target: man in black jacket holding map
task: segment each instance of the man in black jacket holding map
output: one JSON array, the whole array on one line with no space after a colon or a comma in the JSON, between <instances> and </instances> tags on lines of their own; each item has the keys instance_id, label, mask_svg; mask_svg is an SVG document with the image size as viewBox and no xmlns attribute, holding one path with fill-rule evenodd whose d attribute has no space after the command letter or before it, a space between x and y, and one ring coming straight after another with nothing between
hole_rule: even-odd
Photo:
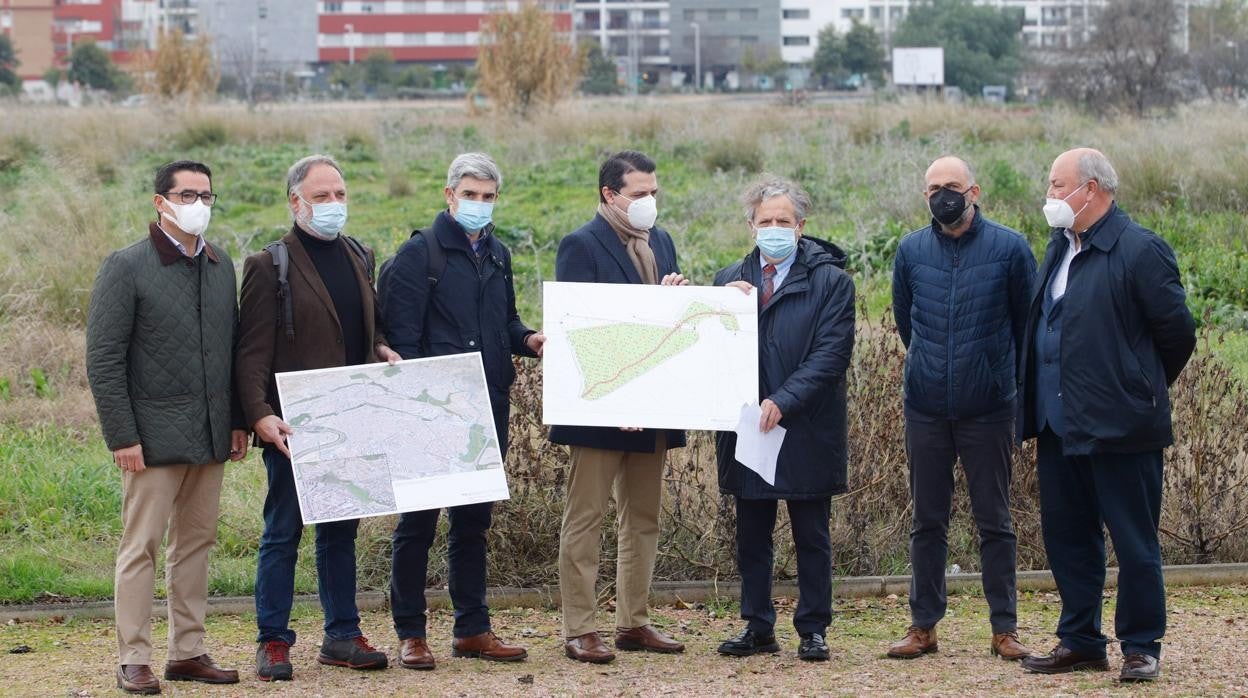
<instances>
[{"instance_id":1,"label":"man in black jacket holding map","mask_svg":"<svg viewBox=\"0 0 1248 698\"><path fill-rule=\"evenodd\" d=\"M539 357L545 337L523 325L516 308L510 253L494 233L492 213L503 179L496 163L484 153L466 153L451 162L444 194L448 208L439 213L430 228L415 232L384 271L379 291L383 317L393 348L405 359L481 352L500 452L506 453L510 387L515 377L511 355ZM528 656L524 648L506 644L492 633L486 597L486 537L491 521L492 501L449 507L449 590L454 609L452 656L516 662ZM425 590L429 548L434 540L440 509L402 513L393 536L391 603L396 632L400 639L400 667L428 670L435 668L434 657L426 642L426 609Z\"/></svg>"}]
</instances>

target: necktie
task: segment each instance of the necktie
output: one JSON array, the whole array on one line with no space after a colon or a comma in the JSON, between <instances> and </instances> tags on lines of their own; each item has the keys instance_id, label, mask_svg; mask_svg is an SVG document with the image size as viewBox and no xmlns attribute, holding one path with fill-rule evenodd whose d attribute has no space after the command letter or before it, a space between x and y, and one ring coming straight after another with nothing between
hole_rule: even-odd
<instances>
[{"instance_id":1,"label":"necktie","mask_svg":"<svg viewBox=\"0 0 1248 698\"><path fill-rule=\"evenodd\" d=\"M761 299L764 306L769 302L774 293L774 279L776 272L775 266L771 264L766 264L763 269L763 287Z\"/></svg>"}]
</instances>

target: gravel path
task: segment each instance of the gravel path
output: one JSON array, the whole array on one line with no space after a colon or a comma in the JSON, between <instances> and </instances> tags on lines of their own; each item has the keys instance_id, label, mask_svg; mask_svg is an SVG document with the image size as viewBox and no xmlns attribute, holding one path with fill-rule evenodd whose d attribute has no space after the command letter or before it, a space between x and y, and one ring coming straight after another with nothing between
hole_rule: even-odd
<instances>
[{"instance_id":1,"label":"gravel path","mask_svg":"<svg viewBox=\"0 0 1248 698\"><path fill-rule=\"evenodd\" d=\"M515 665L449 658L451 614L439 610L430 617L430 640L439 664L433 673L392 668L363 674L316 664L320 618L317 609L298 608L292 625L302 638L294 648L295 682L269 685L254 679L254 619L246 616L216 616L209 619L210 653L224 665L239 668L245 677L240 685L219 687L165 683L165 694L215 696L368 696L379 695L532 696L558 695L695 696L748 695L1243 695L1248 694L1248 674L1231 639L1248 629L1248 587L1172 589L1170 596L1170 620L1161 681L1149 686L1119 686L1116 681L1119 658L1111 644L1111 672L1056 676L1027 675L1015 664L992 658L987 652L990 633L983 598L961 594L950 599L950 614L940 626L940 652L910 662L885 659L885 645L906 628L908 617L905 598L837 600L837 616L828 634L833 657L829 663L811 664L796 660L797 638L791 627L792 599L779 599L778 637L785 650L776 655L733 660L714 653L719 641L740 629L734 606L655 609L652 620L688 645L685 655L624 654L607 666L580 665L563 657L557 611L506 608L493 613L496 633L529 647L529 660ZM0 696L120 696L113 684L115 645L111 624L101 620L44 621L0 626ZM1038 593L1020 597L1021 639L1035 650L1048 651L1060 603L1054 594ZM363 618L364 633L393 658L397 643L385 613L366 613ZM156 666L163 666L165 624L156 626ZM1112 626L1113 598L1106 597L1105 617ZM604 610L598 625L609 628L613 618Z\"/></svg>"}]
</instances>

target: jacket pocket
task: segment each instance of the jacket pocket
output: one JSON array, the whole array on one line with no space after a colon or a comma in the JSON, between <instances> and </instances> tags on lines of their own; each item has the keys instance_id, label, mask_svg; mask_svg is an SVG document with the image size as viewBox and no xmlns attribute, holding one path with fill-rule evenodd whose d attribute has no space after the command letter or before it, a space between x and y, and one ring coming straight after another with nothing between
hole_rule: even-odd
<instances>
[{"instance_id":1,"label":"jacket pocket","mask_svg":"<svg viewBox=\"0 0 1248 698\"><path fill-rule=\"evenodd\" d=\"M1128 365L1124 367L1126 374L1123 387L1130 396L1150 405L1155 405L1156 400L1151 380L1147 374L1138 358L1133 352L1128 351L1124 354Z\"/></svg>"},{"instance_id":2,"label":"jacket pocket","mask_svg":"<svg viewBox=\"0 0 1248 698\"><path fill-rule=\"evenodd\" d=\"M206 405L195 405L196 397L189 392L165 397L137 399L133 402L136 424L146 457L158 463L163 464L191 457L189 450L195 447L191 442L201 434L206 420Z\"/></svg>"}]
</instances>

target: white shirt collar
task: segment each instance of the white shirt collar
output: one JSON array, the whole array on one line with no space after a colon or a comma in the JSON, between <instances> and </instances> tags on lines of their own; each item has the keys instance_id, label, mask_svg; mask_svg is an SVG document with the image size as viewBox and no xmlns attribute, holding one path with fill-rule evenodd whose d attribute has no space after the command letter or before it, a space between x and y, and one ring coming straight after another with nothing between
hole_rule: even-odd
<instances>
[{"instance_id":1,"label":"white shirt collar","mask_svg":"<svg viewBox=\"0 0 1248 698\"><path fill-rule=\"evenodd\" d=\"M203 236L196 236L196 248L193 254L188 254L186 247L180 242L172 236L158 223L157 226L161 231L182 255L189 257L197 257L202 253L206 245Z\"/></svg>"}]
</instances>

